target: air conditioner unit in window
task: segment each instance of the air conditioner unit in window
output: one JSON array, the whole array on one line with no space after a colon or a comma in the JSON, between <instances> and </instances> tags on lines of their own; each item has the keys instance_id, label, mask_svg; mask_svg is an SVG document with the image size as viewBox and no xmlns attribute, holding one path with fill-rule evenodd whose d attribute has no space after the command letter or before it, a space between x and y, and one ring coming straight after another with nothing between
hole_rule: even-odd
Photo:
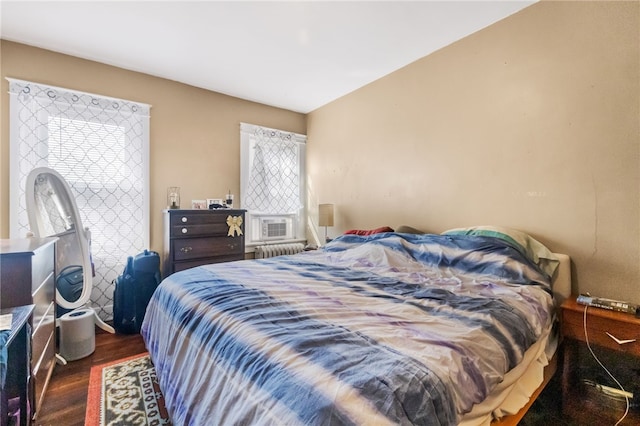
<instances>
[{"instance_id":1,"label":"air conditioner unit in window","mask_svg":"<svg viewBox=\"0 0 640 426\"><path fill-rule=\"evenodd\" d=\"M274 240L279 240L294 239L294 219L290 216L263 216L257 218L258 225L255 230L259 232L254 232L254 240L261 240L265 241Z\"/></svg>"}]
</instances>

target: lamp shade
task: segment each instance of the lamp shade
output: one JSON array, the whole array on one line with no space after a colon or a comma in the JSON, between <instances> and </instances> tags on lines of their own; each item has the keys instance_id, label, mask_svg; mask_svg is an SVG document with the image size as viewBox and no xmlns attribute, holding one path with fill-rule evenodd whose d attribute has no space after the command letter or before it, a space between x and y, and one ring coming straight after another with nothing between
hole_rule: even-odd
<instances>
[{"instance_id":1,"label":"lamp shade","mask_svg":"<svg viewBox=\"0 0 640 426\"><path fill-rule=\"evenodd\" d=\"M319 226L334 226L334 204L320 204L319 207L319 223L318 221Z\"/></svg>"}]
</instances>

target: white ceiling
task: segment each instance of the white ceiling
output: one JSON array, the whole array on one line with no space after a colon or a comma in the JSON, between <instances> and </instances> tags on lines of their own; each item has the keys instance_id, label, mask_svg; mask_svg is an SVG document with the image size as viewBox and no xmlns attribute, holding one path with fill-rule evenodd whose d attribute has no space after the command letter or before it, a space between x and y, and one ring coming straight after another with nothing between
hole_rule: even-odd
<instances>
[{"instance_id":1,"label":"white ceiling","mask_svg":"<svg viewBox=\"0 0 640 426\"><path fill-rule=\"evenodd\" d=\"M296 1L282 2L260 1L70 1L2 1L0 5L0 34L2 38L165 78L245 99L304 113L309 112L528 6L535 1L480 1Z\"/></svg>"}]
</instances>

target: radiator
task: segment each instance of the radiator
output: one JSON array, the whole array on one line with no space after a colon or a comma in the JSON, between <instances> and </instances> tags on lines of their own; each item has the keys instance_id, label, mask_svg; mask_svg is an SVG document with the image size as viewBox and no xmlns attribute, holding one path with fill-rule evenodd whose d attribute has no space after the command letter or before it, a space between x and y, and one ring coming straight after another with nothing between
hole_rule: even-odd
<instances>
[{"instance_id":1,"label":"radiator","mask_svg":"<svg viewBox=\"0 0 640 426\"><path fill-rule=\"evenodd\" d=\"M304 245L301 243L285 243L281 244L269 244L265 245L257 246L255 250L255 258L257 259L268 258L281 255L290 255L298 253L304 250Z\"/></svg>"}]
</instances>

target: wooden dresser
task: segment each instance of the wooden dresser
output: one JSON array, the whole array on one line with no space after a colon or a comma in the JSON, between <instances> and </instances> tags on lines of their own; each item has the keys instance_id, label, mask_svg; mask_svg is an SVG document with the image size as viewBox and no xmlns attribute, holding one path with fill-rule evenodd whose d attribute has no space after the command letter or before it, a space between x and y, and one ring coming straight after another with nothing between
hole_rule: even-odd
<instances>
[{"instance_id":1,"label":"wooden dresser","mask_svg":"<svg viewBox=\"0 0 640 426\"><path fill-rule=\"evenodd\" d=\"M35 305L31 322L32 326L32 347L31 368L30 405L34 418L41 405L47 386L55 365L55 354L56 350L55 333L55 254L57 238L27 238L23 239L0 239L0 305L2 309L26 305Z\"/></svg>"},{"instance_id":2,"label":"wooden dresser","mask_svg":"<svg viewBox=\"0 0 640 426\"><path fill-rule=\"evenodd\" d=\"M245 210L231 209L220 209L216 210L164 210L164 239L163 278L175 272L205 264L224 262L244 259L245 242L244 229Z\"/></svg>"}]
</instances>

